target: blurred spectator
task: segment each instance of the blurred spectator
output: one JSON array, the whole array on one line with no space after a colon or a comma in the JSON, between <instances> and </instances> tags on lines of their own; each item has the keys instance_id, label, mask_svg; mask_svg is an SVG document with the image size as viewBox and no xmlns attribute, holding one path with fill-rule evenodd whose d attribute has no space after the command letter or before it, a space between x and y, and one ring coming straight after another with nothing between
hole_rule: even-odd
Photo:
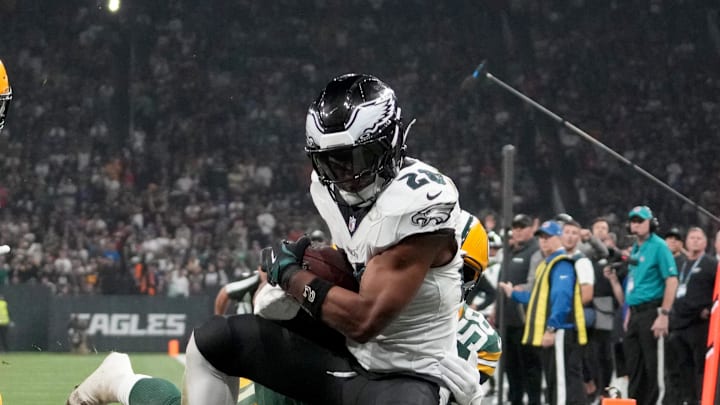
<instances>
[{"instance_id":1,"label":"blurred spectator","mask_svg":"<svg viewBox=\"0 0 720 405\"><path fill-rule=\"evenodd\" d=\"M671 224L701 223L709 231L711 223L691 206L667 196L647 179L632 176L609 155L527 112L525 104L490 86L464 92L450 92L461 80L457 62L488 54L493 72L580 126L636 164L670 183L712 212L720 212L720 200L711 174L719 170L720 145L711 137L720 131L720 70L717 46L716 4L620 2L512 3L512 7L494 7L482 2L453 5L421 0L411 13L393 2L377 2L369 11L365 2L351 2L340 9L321 1L300 6L287 1L264 3L233 2L204 10L182 1L162 9L152 2L137 3L117 17L134 32L129 39L120 34L105 11L74 0L59 5L45 0L0 11L0 22L6 34L2 56L16 90L11 119L0 137L0 195L2 239L19 251L7 259L7 282L42 282L61 294L90 294L108 290L97 257L106 253L122 267L117 274L132 270L128 258L153 252L158 261L156 289L161 290L170 270L186 262L194 250L212 259L222 248L230 252L222 265L230 279L254 265L253 240L262 245L316 228L320 222L307 196L309 164L296 152L306 112L306 96L328 77L352 70L384 73L404 101L406 118L419 117L408 138L411 153L436 164L457 182L464 208L474 212L498 210L501 199L501 147L508 142L518 146L515 203L522 211L551 214L560 203L583 221L600 213L625 212L627 194L648 195ZM62 249L75 269L66 274L45 265L59 258ZM132 227L129 243L121 246L113 241L123 223ZM133 60L118 60L117 47L132 45ZM393 43L393 47L362 47L348 54L348 44ZM552 181L559 193L540 193ZM509 21L503 29L494 29L493 21ZM482 216L487 229L492 231L491 217ZM604 63L595 63L583 55L599 56ZM573 166L570 171L553 163L562 161ZM453 133L453 143L436 134ZM200 280L209 267L202 262Z\"/></svg>"},{"instance_id":2,"label":"blurred spectator","mask_svg":"<svg viewBox=\"0 0 720 405\"><path fill-rule=\"evenodd\" d=\"M713 301L713 292L717 270L717 260L706 254L707 236L701 228L692 227L688 229L686 240L687 255L682 258L678 273L679 282L675 300L670 311L668 344L667 348L668 386L673 388L668 390L667 403L674 404L697 404L702 397L702 392L707 338L709 325L710 311Z\"/></svg>"},{"instance_id":3,"label":"blurred spectator","mask_svg":"<svg viewBox=\"0 0 720 405\"><path fill-rule=\"evenodd\" d=\"M0 295L0 352L5 352L9 351L9 345L7 336L8 332L11 325L11 320L10 313L8 307L8 303L3 295Z\"/></svg>"},{"instance_id":4,"label":"blurred spectator","mask_svg":"<svg viewBox=\"0 0 720 405\"><path fill-rule=\"evenodd\" d=\"M665 241L673 256L676 260L676 264L680 260L685 257L684 241L683 243L684 238L682 232L678 227L671 227L668 231L664 233L664 237Z\"/></svg>"},{"instance_id":5,"label":"blurred spectator","mask_svg":"<svg viewBox=\"0 0 720 405\"><path fill-rule=\"evenodd\" d=\"M595 323L588 330L588 345L586 349L586 354L584 367L592 368L592 376L598 393L602 393L610 384L613 371L613 331L615 327L616 310L621 306L614 293L622 294L622 287L614 269L607 268L609 273L612 269L612 273L605 277L604 270L608 263L608 253L603 256L596 256L592 261L595 277L592 306L594 310ZM610 249L614 251L616 247L607 220L603 218L596 218L591 227L592 236L589 240L596 240L603 244L606 252Z\"/></svg>"},{"instance_id":6,"label":"blurred spectator","mask_svg":"<svg viewBox=\"0 0 720 405\"><path fill-rule=\"evenodd\" d=\"M523 396L527 394L529 404L541 404L542 366L540 360L540 354L537 348L522 343L525 320L525 307L521 304L502 294L504 313L505 334L502 338L503 344L502 368L508 377L508 400L514 405L523 404ZM509 254L510 258L508 268L501 268L499 280L518 286L524 286L527 291L532 287L528 285L530 273L535 273L530 267L530 257L539 249L537 240L533 236L533 221L527 214L517 214L511 223L512 231Z\"/></svg>"},{"instance_id":7,"label":"blurred spectator","mask_svg":"<svg viewBox=\"0 0 720 405\"><path fill-rule=\"evenodd\" d=\"M170 274L167 291L167 296L172 298L177 297L183 297L187 298L190 294L190 284L184 269L174 269Z\"/></svg>"},{"instance_id":8,"label":"blurred spectator","mask_svg":"<svg viewBox=\"0 0 720 405\"><path fill-rule=\"evenodd\" d=\"M522 343L541 350L542 365L548 389L548 396L546 402L554 405L569 404L585 404L587 399L583 381L583 347L587 341L582 299L572 259L566 255L561 238L563 234L563 225L555 221L545 221L536 232L544 258L535 271L537 277L531 291L516 288L512 283L502 282L498 284L505 295L519 302L528 304Z\"/></svg>"}]
</instances>

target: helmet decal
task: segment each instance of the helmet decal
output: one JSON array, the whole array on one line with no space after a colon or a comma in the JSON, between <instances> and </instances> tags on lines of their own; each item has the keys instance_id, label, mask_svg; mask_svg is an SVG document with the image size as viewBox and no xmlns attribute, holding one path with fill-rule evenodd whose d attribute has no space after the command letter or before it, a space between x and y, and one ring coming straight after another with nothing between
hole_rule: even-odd
<instances>
[{"instance_id":1,"label":"helmet decal","mask_svg":"<svg viewBox=\"0 0 720 405\"><path fill-rule=\"evenodd\" d=\"M395 112L395 105L393 97L387 97L385 100L379 99L360 106L356 111L351 120L348 124L348 128L353 127L356 121L361 128L366 127L362 132L362 135L358 138L358 142L362 142L375 134L383 127L389 124ZM373 124L368 129L364 122L371 122L374 120Z\"/></svg>"},{"instance_id":2,"label":"helmet decal","mask_svg":"<svg viewBox=\"0 0 720 405\"><path fill-rule=\"evenodd\" d=\"M397 113L395 98L393 92L388 92L386 97L371 100L359 105L352 111L352 115L344 125L344 131L330 132L323 128L318 111L313 109L309 112L306 124L307 139L306 144L308 148L319 148L323 149L342 146L349 146L375 138L379 134L380 130L391 124Z\"/></svg>"}]
</instances>

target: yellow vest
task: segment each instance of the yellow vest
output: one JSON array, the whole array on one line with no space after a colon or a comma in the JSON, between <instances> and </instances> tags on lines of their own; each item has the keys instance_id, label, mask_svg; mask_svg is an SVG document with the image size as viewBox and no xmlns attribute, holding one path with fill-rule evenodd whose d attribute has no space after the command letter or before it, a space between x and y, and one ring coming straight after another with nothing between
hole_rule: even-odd
<instances>
[{"instance_id":1,"label":"yellow vest","mask_svg":"<svg viewBox=\"0 0 720 405\"><path fill-rule=\"evenodd\" d=\"M562 260L571 260L564 254L560 254L547 263L543 260L538 267L536 271L536 279L532 291L528 307L522 343L540 347L543 335L545 333L547 320L550 314L550 275L555 264ZM587 344L587 336L582 302L579 284L576 277L574 288L573 301L573 314L575 318L575 323L578 335L578 341L581 346Z\"/></svg>"},{"instance_id":2,"label":"yellow vest","mask_svg":"<svg viewBox=\"0 0 720 405\"><path fill-rule=\"evenodd\" d=\"M4 300L0 300L0 326L8 325L10 322L9 311L8 313L7 302Z\"/></svg>"}]
</instances>

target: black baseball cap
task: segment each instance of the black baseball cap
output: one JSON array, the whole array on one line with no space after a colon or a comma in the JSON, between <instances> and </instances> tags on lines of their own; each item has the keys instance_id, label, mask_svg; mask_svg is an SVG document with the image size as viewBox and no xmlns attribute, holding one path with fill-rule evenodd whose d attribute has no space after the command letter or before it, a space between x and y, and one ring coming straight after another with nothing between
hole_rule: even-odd
<instances>
[{"instance_id":1,"label":"black baseball cap","mask_svg":"<svg viewBox=\"0 0 720 405\"><path fill-rule=\"evenodd\" d=\"M679 227L672 227L664 234L664 238L671 237L675 237L680 240L683 240L683 234Z\"/></svg>"},{"instance_id":2,"label":"black baseball cap","mask_svg":"<svg viewBox=\"0 0 720 405\"><path fill-rule=\"evenodd\" d=\"M512 220L511 224L512 228L526 228L531 226L533 222L532 218L525 214L517 214Z\"/></svg>"}]
</instances>

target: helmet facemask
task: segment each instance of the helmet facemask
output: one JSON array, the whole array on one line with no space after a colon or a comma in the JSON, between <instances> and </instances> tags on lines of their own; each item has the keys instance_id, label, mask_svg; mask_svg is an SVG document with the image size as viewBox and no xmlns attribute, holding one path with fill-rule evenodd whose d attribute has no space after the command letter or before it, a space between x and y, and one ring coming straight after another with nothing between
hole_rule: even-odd
<instances>
[{"instance_id":1,"label":"helmet facemask","mask_svg":"<svg viewBox=\"0 0 720 405\"><path fill-rule=\"evenodd\" d=\"M361 205L374 201L376 197L396 175L400 165L401 153L401 143L398 138L400 134L400 125L397 121L380 131L377 138L356 145L323 150L307 150L313 166L321 182L327 186L333 193L337 192L348 205Z\"/></svg>"}]
</instances>

